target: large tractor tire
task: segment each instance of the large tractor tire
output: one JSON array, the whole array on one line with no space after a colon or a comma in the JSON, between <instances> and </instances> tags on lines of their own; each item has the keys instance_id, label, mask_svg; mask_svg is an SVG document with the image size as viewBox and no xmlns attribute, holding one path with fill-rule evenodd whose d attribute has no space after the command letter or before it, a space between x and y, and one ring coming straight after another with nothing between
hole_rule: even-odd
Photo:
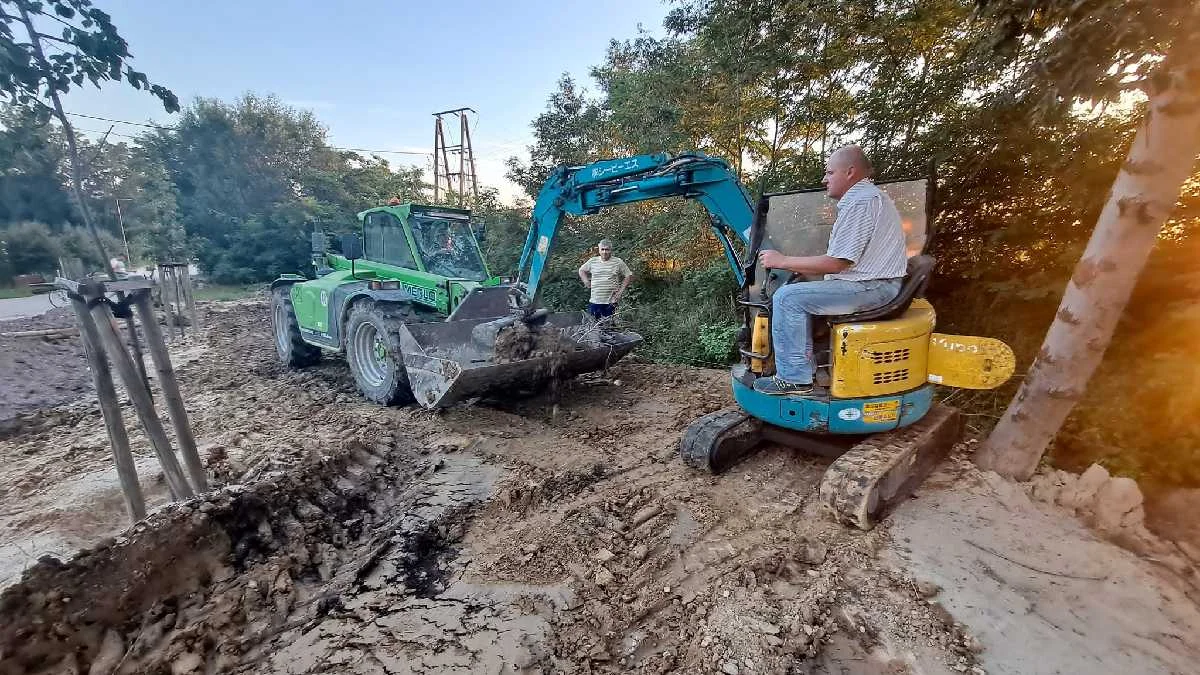
<instances>
[{"instance_id":1,"label":"large tractor tire","mask_svg":"<svg viewBox=\"0 0 1200 675\"><path fill-rule=\"evenodd\" d=\"M291 299L289 286L281 286L272 290L272 320L275 345L280 362L289 367L302 368L316 364L321 358L321 348L306 343L302 338Z\"/></svg>"},{"instance_id":2,"label":"large tractor tire","mask_svg":"<svg viewBox=\"0 0 1200 675\"><path fill-rule=\"evenodd\" d=\"M360 392L366 399L385 405L396 405L414 401L409 384L399 340L398 331L408 314L403 307L392 303L377 303L370 301L358 301L351 307L345 331L345 352L352 375Z\"/></svg>"}]
</instances>

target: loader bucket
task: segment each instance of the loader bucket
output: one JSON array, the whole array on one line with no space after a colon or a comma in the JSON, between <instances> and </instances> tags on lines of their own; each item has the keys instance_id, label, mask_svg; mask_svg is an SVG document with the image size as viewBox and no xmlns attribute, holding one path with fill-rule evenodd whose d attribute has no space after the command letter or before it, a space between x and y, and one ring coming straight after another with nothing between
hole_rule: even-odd
<instances>
[{"instance_id":1,"label":"loader bucket","mask_svg":"<svg viewBox=\"0 0 1200 675\"><path fill-rule=\"evenodd\" d=\"M550 313L538 329L539 335L554 336L556 349L538 350L524 358L510 360L496 355L496 318L491 318L405 324L400 328L400 340L410 387L418 403L425 408L438 408L478 396L506 391L526 391L536 389L554 379L566 379L582 373L605 369L625 356L643 341L641 336L632 332L601 332L583 312Z\"/></svg>"}]
</instances>

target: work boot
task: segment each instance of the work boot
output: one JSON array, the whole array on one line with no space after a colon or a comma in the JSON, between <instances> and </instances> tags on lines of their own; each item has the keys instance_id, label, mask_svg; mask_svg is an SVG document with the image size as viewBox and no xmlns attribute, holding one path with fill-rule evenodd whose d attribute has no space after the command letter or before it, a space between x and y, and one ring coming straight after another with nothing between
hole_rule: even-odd
<instances>
[{"instance_id":1,"label":"work boot","mask_svg":"<svg viewBox=\"0 0 1200 675\"><path fill-rule=\"evenodd\" d=\"M761 377L756 379L753 385L753 389L758 392L769 395L804 395L811 394L814 388L812 383L792 383L784 380L777 376L770 377Z\"/></svg>"}]
</instances>

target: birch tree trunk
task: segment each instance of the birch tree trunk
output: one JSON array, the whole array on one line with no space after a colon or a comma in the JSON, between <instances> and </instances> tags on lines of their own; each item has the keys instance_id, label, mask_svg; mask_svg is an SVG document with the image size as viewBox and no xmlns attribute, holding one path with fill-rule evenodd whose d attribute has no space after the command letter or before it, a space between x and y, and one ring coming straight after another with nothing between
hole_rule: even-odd
<instances>
[{"instance_id":1,"label":"birch tree trunk","mask_svg":"<svg viewBox=\"0 0 1200 675\"><path fill-rule=\"evenodd\" d=\"M1046 449L1085 390L1085 386L1099 364L1138 277L1162 227L1176 204L1182 185L1192 171L1200 151L1200 63L1186 51L1195 47L1180 43L1166 59L1177 62L1160 85L1149 92L1149 109L1131 146L1085 250L1067 286L1057 314L1020 389L974 459L979 466L1022 481L1032 475ZM1113 415L1120 415L1122 400L1111 400ZM1177 61L1190 60L1186 68Z\"/></svg>"}]
</instances>

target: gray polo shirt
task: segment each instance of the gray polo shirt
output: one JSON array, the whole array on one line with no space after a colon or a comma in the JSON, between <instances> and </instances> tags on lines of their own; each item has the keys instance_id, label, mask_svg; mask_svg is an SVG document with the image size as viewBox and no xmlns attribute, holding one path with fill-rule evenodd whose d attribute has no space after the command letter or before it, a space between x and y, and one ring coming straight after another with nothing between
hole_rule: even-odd
<instances>
[{"instance_id":1,"label":"gray polo shirt","mask_svg":"<svg viewBox=\"0 0 1200 675\"><path fill-rule=\"evenodd\" d=\"M904 277L907 271L907 258L906 243L899 212L890 197L867 179L862 179L851 187L837 203L838 213L830 234L827 256L848 260L853 264L841 273L826 274L824 278L858 281Z\"/></svg>"}]
</instances>

